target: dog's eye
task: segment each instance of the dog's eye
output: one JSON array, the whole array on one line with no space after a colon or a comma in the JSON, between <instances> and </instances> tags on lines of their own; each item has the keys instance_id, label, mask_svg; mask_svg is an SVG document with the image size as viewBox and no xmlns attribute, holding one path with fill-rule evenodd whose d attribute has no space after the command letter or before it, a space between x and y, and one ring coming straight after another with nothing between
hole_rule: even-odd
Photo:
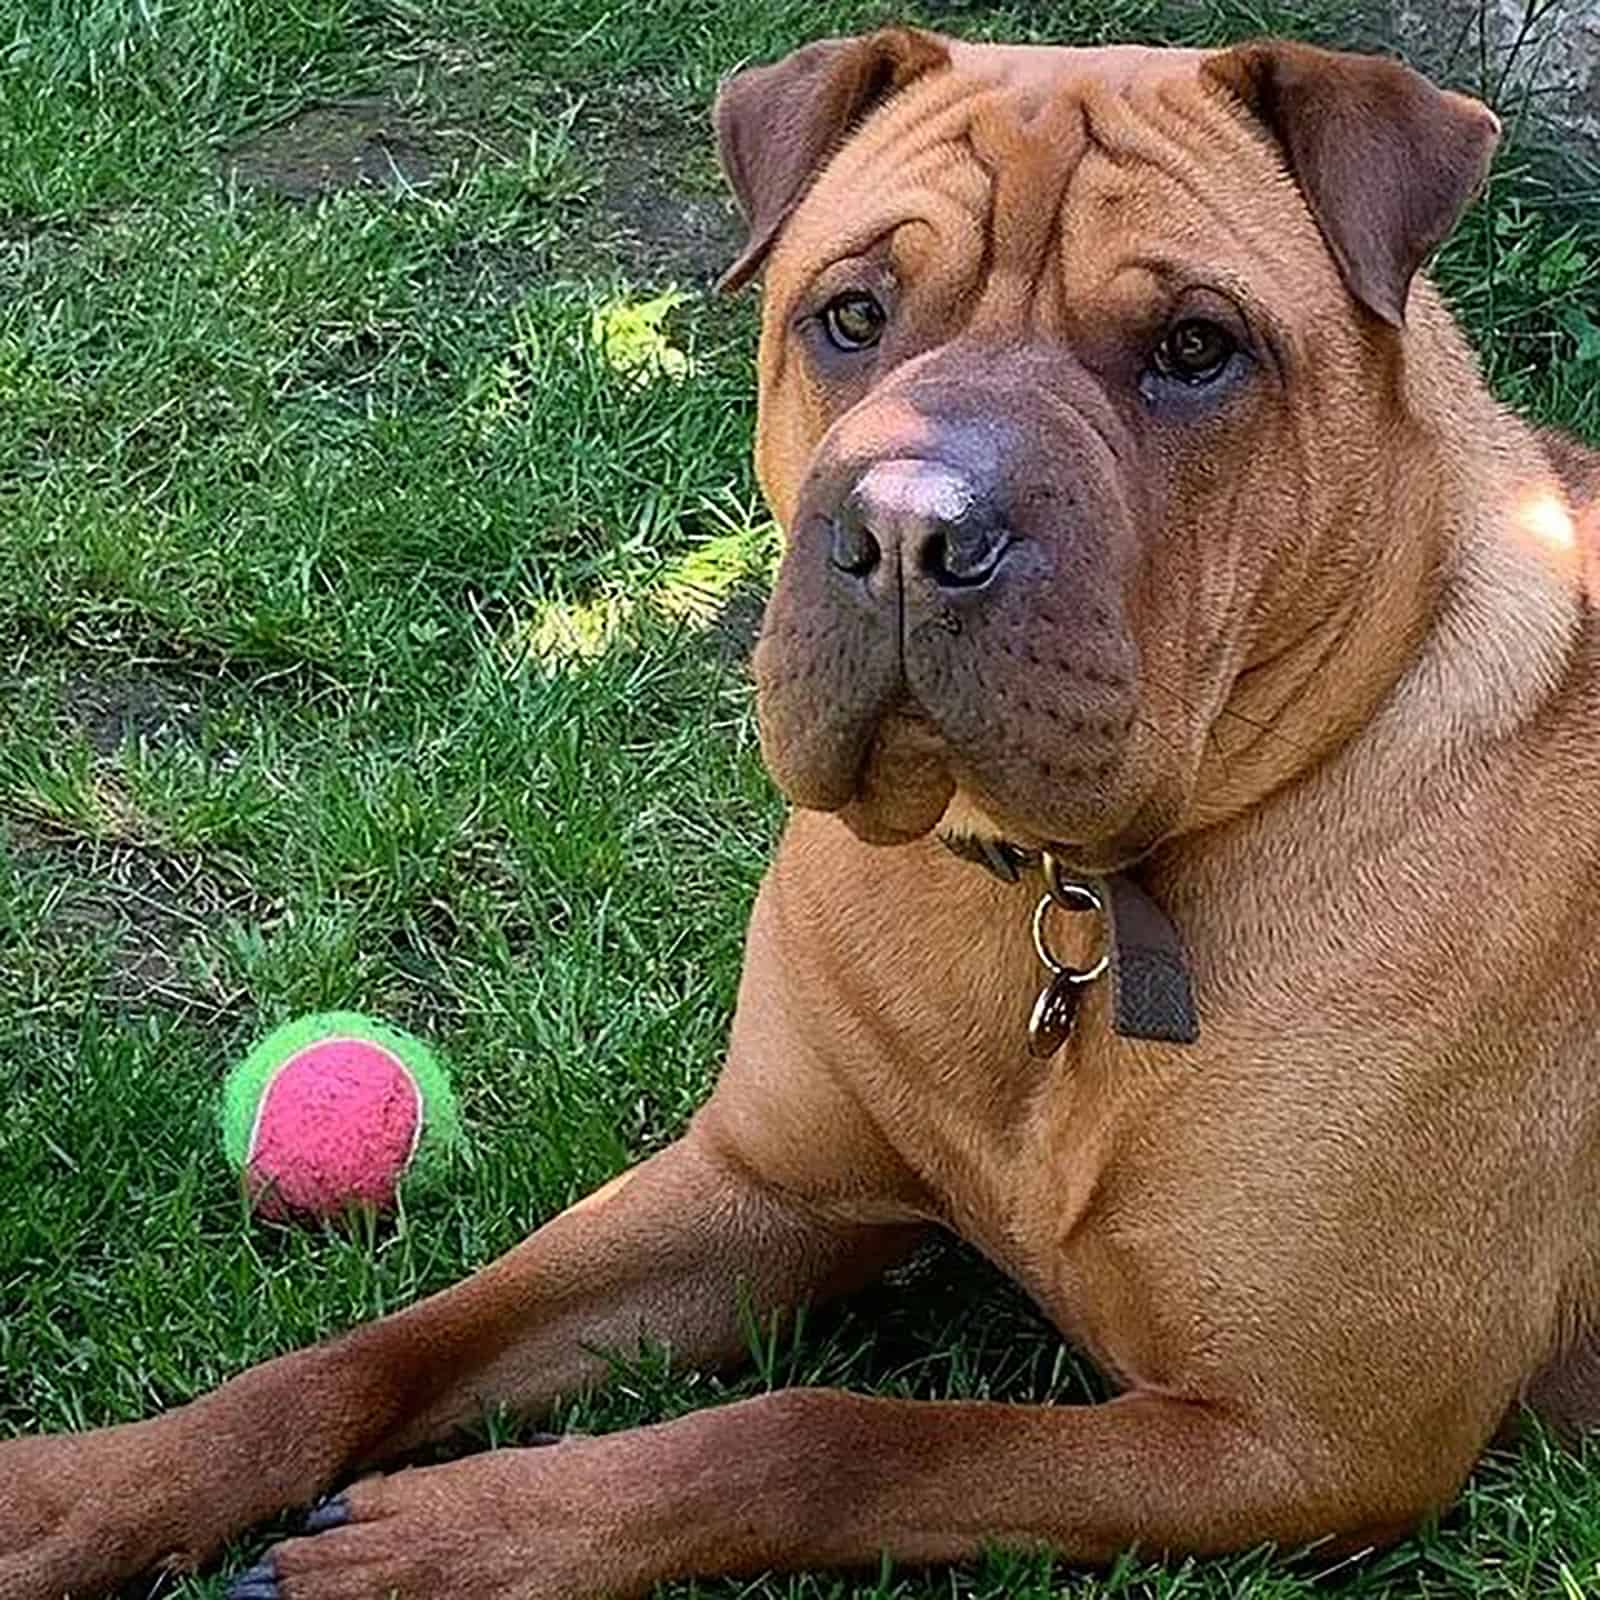
<instances>
[{"instance_id":1,"label":"dog's eye","mask_svg":"<svg viewBox=\"0 0 1600 1600\"><path fill-rule=\"evenodd\" d=\"M836 297L825 306L822 313L823 327L830 342L841 351L852 352L866 349L878 344L887 316L875 296L864 292L850 292Z\"/></svg>"},{"instance_id":2,"label":"dog's eye","mask_svg":"<svg viewBox=\"0 0 1600 1600\"><path fill-rule=\"evenodd\" d=\"M1218 323L1200 318L1189 318L1174 324L1156 349L1153 364L1159 375L1193 385L1207 384L1221 376L1237 351L1237 341L1227 329Z\"/></svg>"}]
</instances>

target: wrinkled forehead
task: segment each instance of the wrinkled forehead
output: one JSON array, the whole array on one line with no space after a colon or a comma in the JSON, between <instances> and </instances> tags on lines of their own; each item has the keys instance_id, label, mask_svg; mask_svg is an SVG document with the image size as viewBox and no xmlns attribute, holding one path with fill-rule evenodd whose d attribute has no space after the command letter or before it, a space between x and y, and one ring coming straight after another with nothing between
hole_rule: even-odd
<instances>
[{"instance_id":1,"label":"wrinkled forehead","mask_svg":"<svg viewBox=\"0 0 1600 1600\"><path fill-rule=\"evenodd\" d=\"M1255 301L1287 297L1342 306L1343 290L1307 208L1273 144L1201 76L1204 52L1125 46L1094 48L974 45L950 42L951 65L920 79L865 124L830 162L786 229L769 274L769 287L816 275L830 263L882 249L900 261L968 262L973 273L1000 272L1049 250L1080 292L1091 290L1096 273L1113 274L1119 260L1153 253L1177 273L1202 270Z\"/></svg>"}]
</instances>

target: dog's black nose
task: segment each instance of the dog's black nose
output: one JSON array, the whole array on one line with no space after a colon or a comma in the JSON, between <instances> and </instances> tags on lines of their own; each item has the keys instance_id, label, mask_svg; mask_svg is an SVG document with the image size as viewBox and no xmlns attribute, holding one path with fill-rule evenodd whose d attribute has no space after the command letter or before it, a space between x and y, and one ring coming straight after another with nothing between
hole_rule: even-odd
<instances>
[{"instance_id":1,"label":"dog's black nose","mask_svg":"<svg viewBox=\"0 0 1600 1600\"><path fill-rule=\"evenodd\" d=\"M914 582L919 578L947 590L982 585L999 567L1010 544L1009 534L990 502L963 473L940 462L918 459L896 459L873 464L856 482L833 519L830 554L833 567L874 587L877 582Z\"/></svg>"}]
</instances>

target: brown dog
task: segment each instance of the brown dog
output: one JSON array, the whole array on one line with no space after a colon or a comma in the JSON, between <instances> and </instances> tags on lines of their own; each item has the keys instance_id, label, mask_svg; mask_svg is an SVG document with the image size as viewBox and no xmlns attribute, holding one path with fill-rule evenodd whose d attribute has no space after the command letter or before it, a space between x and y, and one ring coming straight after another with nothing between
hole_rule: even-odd
<instances>
[{"instance_id":1,"label":"brown dog","mask_svg":"<svg viewBox=\"0 0 1600 1600\"><path fill-rule=\"evenodd\" d=\"M1419 266L1478 189L1498 133L1490 113L1391 64L1269 43L1214 54L980 48L898 30L814 46L729 84L717 111L723 156L752 228L734 283L766 267L759 470L789 543L757 658L766 759L799 810L756 905L726 1071L687 1135L461 1286L334 1342L266 1364L175 1413L101 1433L0 1446L0 1598L83 1596L149 1565L201 1561L231 1535L505 1401L535 1411L604 1371L590 1351L650 1333L696 1364L738 1353L740 1290L768 1308L848 1290L905 1253L930 1225L956 1230L1005 1267L1122 1386L1115 1402L1078 1407L896 1402L814 1390L780 1393L635 1431L364 1479L234 1588L239 1600L636 1595L672 1576L969 1556L991 1541L1050 1546L1069 1557L1390 1539L1451 1498L1487 1440L1525 1398L1566 1429L1600 1408L1600 648L1590 607L1597 463L1573 444L1543 440L1497 407Z\"/></svg>"}]
</instances>

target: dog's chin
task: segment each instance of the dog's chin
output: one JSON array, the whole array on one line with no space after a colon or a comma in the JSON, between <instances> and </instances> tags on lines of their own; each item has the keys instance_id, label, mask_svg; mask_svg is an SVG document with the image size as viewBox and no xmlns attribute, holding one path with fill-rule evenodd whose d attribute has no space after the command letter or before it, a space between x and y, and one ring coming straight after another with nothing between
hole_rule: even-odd
<instances>
[{"instance_id":1,"label":"dog's chin","mask_svg":"<svg viewBox=\"0 0 1600 1600\"><path fill-rule=\"evenodd\" d=\"M927 721L911 713L889 715L877 730L859 775L855 794L836 812L861 841L875 845L898 845L912 842L932 832L947 809L954 787L942 741Z\"/></svg>"}]
</instances>

